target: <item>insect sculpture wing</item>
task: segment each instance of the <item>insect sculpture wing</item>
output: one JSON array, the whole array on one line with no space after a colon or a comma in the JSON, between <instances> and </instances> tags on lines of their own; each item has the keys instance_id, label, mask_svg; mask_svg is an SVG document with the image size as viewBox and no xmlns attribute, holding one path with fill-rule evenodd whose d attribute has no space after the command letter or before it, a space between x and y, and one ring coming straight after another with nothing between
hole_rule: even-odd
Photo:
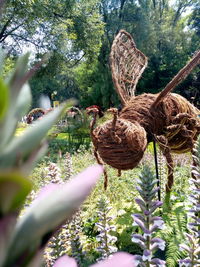
<instances>
[{"instance_id":1,"label":"insect sculpture wing","mask_svg":"<svg viewBox=\"0 0 200 267\"><path fill-rule=\"evenodd\" d=\"M193 57L178 73L167 85L160 93L155 101L152 106L153 107L154 107L170 92L180 83L185 79L198 64L200 64L200 51L197 51Z\"/></svg>"},{"instance_id":2,"label":"insect sculpture wing","mask_svg":"<svg viewBox=\"0 0 200 267\"><path fill-rule=\"evenodd\" d=\"M115 88L119 96L122 104L128 103L127 102L130 98L135 95L135 89L138 82L141 76L147 65L147 58L141 51L137 49L133 39L130 34L123 30L120 31L115 38L112 45L110 56L110 61L113 83L114 81Z\"/></svg>"}]
</instances>

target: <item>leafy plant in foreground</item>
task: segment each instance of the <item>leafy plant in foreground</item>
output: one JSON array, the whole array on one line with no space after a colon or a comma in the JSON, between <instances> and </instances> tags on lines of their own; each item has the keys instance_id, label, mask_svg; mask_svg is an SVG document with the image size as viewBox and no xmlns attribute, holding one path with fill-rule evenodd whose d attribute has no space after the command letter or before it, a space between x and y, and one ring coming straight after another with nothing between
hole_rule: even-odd
<instances>
[{"instance_id":1,"label":"leafy plant in foreground","mask_svg":"<svg viewBox=\"0 0 200 267\"><path fill-rule=\"evenodd\" d=\"M49 239L64 222L71 217L90 192L102 172L102 167L97 165L89 168L77 176L68 183L60 185L52 183L43 188L41 192L37 198L27 210L23 216L19 217L20 212L26 200L27 195L31 192L32 184L30 180L26 178L33 168L38 160L44 153L47 147L45 137L50 128L64 110L65 105L62 105L43 117L40 121L36 121L34 127L28 127L19 137L15 137L15 133L18 121L28 110L31 100L31 95L29 86L25 84L28 78L33 74L33 70L27 71L28 60L28 56L24 55L18 62L14 71L4 83L0 77L0 267L12 267L31 266L38 267L42 265L44 248ZM126 262L125 266L131 267L133 262L133 256L125 254L122 254L114 256L111 262ZM66 256L54 265L56 266L68 266L70 259ZM101 263L102 266L108 263Z\"/></svg>"},{"instance_id":2,"label":"leafy plant in foreground","mask_svg":"<svg viewBox=\"0 0 200 267\"><path fill-rule=\"evenodd\" d=\"M161 201L154 200L157 192L160 189L154 185L158 182L157 181L148 166L144 166L139 179L137 189L141 197L134 199L139 206L142 212L142 213L133 214L134 226L138 226L142 230L143 234L132 234L132 241L137 244L141 247L143 251L143 255L136 255L135 257L137 260L137 265L147 267L154 266L158 266L162 267L165 266L165 262L157 258L153 257L153 253L158 249L165 250L165 241L160 238L155 237L155 233L157 229L162 229L164 223L161 217L154 215L155 210L162 205Z\"/></svg>"}]
</instances>

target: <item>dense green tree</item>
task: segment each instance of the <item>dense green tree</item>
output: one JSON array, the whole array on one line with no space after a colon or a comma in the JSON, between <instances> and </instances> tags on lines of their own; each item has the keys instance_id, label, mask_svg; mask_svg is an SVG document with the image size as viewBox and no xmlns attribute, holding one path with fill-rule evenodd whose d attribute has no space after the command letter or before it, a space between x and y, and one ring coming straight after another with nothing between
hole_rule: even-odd
<instances>
[{"instance_id":1,"label":"dense green tree","mask_svg":"<svg viewBox=\"0 0 200 267\"><path fill-rule=\"evenodd\" d=\"M33 93L33 107L37 107L39 103L40 97L43 95L48 96L51 101L51 104L53 104L53 101L65 101L65 100L73 97L78 99L78 94L79 90L76 85L74 78L74 75L70 68L68 68L62 55L55 52L50 58L47 64L40 69L34 76L30 81L30 83Z\"/></svg>"},{"instance_id":2,"label":"dense green tree","mask_svg":"<svg viewBox=\"0 0 200 267\"><path fill-rule=\"evenodd\" d=\"M199 39L194 42L194 32L187 27L190 16L189 11L197 14L196 9L192 10L198 2L197 0L177 0L172 4L167 0L140 0L136 1L124 0L102 0L100 12L105 25L105 30L102 39L102 45L96 68L92 68L92 75L87 76L87 83L77 82L82 86L81 93L84 92L84 99L86 98L90 101L94 101L94 98L88 97L94 93L98 100L101 95L100 101L104 106L105 102L101 99L105 95L109 98L105 105L117 105L116 97L113 97L114 101L110 101L112 95L115 95L109 71L109 55L113 39L121 27L130 32L134 39L138 48L148 56L148 67L145 71L137 87L137 93L148 92L157 92L161 90L185 64L199 46ZM176 90L186 96L188 95L187 91L190 90L192 79L190 75L189 79ZM194 14L193 25L198 25L198 16ZM86 90L89 83L90 91ZM101 73L101 78L99 79L99 73ZM107 86L104 86L106 80ZM99 82L95 82L96 78ZM105 91L101 90L105 87ZM98 89L95 84L98 84ZM81 67L84 69L84 65ZM99 93L95 92L99 90Z\"/></svg>"},{"instance_id":3,"label":"dense green tree","mask_svg":"<svg viewBox=\"0 0 200 267\"><path fill-rule=\"evenodd\" d=\"M63 100L72 96L77 96L78 91L74 81L74 76L71 70L80 62L90 62L97 58L101 44L101 36L103 33L103 24L99 12L99 0L60 0L56 1L50 0L33 0L17 1L7 0L5 5L0 24L0 43L8 52L9 57L12 62L17 56L27 50L31 50L37 59L41 57L46 52L50 53L50 58L48 64L44 67L32 78L31 82L34 100L32 105L37 106L38 100L42 93L51 97L53 92L57 91L56 100Z\"/></svg>"},{"instance_id":4,"label":"dense green tree","mask_svg":"<svg viewBox=\"0 0 200 267\"><path fill-rule=\"evenodd\" d=\"M41 69L31 81L35 106L40 95L45 94L51 97L53 92L57 91L56 100L62 100L74 96L79 99L81 105L85 107L94 104L98 104L105 108L119 104L119 100L113 87L109 64L109 56L113 38L122 27L131 33L139 49L148 56L148 65L137 87L137 94L144 92L159 92L185 64L199 46L199 5L198 0L177 0L172 2L168 0L72 0L65 1L61 0L56 1L50 0L34 0L16 1L8 0L0 25L0 43L14 56L21 52L28 43L38 57L46 51L51 51L51 57L48 64ZM198 69L176 90L188 98L195 96L198 87L199 75Z\"/></svg>"},{"instance_id":5,"label":"dense green tree","mask_svg":"<svg viewBox=\"0 0 200 267\"><path fill-rule=\"evenodd\" d=\"M10 53L15 54L23 52L25 47L30 46L28 47L36 52L52 51L56 50L56 51L64 54L66 62L77 61L82 58L93 57L98 51L101 44L100 39L103 25L98 12L98 0L79 0L66 0L68 1L60 0L55 1L51 0L26 0L21 1L7 0L0 24L0 42Z\"/></svg>"}]
</instances>

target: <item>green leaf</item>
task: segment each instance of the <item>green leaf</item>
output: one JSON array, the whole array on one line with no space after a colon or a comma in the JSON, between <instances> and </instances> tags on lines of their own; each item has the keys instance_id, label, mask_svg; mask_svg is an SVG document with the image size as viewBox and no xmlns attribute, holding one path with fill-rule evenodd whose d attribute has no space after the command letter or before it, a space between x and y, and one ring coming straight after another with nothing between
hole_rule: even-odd
<instances>
[{"instance_id":1,"label":"green leaf","mask_svg":"<svg viewBox=\"0 0 200 267\"><path fill-rule=\"evenodd\" d=\"M4 83L2 79L0 77L0 120L3 116L4 118L4 115L8 107L9 99L9 93L8 88Z\"/></svg>"},{"instance_id":2,"label":"green leaf","mask_svg":"<svg viewBox=\"0 0 200 267\"><path fill-rule=\"evenodd\" d=\"M63 224L65 220L70 219L72 215L79 207L90 192L102 172L102 166L92 166L87 169L65 185L61 185L51 184L47 186L36 201L32 205L24 216L19 221L15 230L15 234L8 254L12 255L12 260L9 257L7 266L11 266L22 254L24 259L29 257L46 244L47 240L50 236L59 226Z\"/></svg>"},{"instance_id":3,"label":"green leaf","mask_svg":"<svg viewBox=\"0 0 200 267\"><path fill-rule=\"evenodd\" d=\"M49 130L56 121L66 107L66 105L63 105L50 112L41 119L36 122L35 122L34 126L31 126L26 130L24 132L20 137L16 137L7 145L2 153L1 152L0 159L0 168L3 169L10 168L16 166L19 162L23 163L23 161L27 159L32 152L39 148L42 140L45 136Z\"/></svg>"},{"instance_id":4,"label":"green leaf","mask_svg":"<svg viewBox=\"0 0 200 267\"><path fill-rule=\"evenodd\" d=\"M42 144L30 153L29 156L23 163L20 167L20 172L27 176L28 176L33 169L37 164L40 159L45 155L48 149L48 144L45 140Z\"/></svg>"},{"instance_id":5,"label":"green leaf","mask_svg":"<svg viewBox=\"0 0 200 267\"><path fill-rule=\"evenodd\" d=\"M31 93L30 88L28 84L25 84L21 89L17 98L14 103L10 105L8 110L6 116L5 116L1 126L0 139L0 144L1 148L7 144L14 135L19 120L25 115L29 108L31 103Z\"/></svg>"},{"instance_id":6,"label":"green leaf","mask_svg":"<svg viewBox=\"0 0 200 267\"><path fill-rule=\"evenodd\" d=\"M16 110L15 115L19 121L26 113L27 113L30 107L32 98L31 92L30 88L28 84L25 84L22 88L18 96L16 106Z\"/></svg>"},{"instance_id":7,"label":"green leaf","mask_svg":"<svg viewBox=\"0 0 200 267\"><path fill-rule=\"evenodd\" d=\"M20 174L16 173L1 173L0 176L0 214L3 215L8 213L11 212L17 211L23 204L26 197L31 190L31 182L25 178Z\"/></svg>"},{"instance_id":8,"label":"green leaf","mask_svg":"<svg viewBox=\"0 0 200 267\"><path fill-rule=\"evenodd\" d=\"M12 74L11 74L7 80L7 83L8 85L11 89L11 103L14 103L16 99L17 98L23 84L24 77L27 71L28 67L27 67L28 65L29 53L26 54L19 58L14 69Z\"/></svg>"}]
</instances>

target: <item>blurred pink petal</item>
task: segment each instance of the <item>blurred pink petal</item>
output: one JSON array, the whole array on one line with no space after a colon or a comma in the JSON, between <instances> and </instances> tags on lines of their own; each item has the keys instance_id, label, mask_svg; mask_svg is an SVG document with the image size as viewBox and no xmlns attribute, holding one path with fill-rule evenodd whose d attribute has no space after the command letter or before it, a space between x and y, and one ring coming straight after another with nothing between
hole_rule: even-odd
<instances>
[{"instance_id":1,"label":"blurred pink petal","mask_svg":"<svg viewBox=\"0 0 200 267\"><path fill-rule=\"evenodd\" d=\"M38 195L37 194L37 198L32 202L34 203L39 200L39 201L43 198L45 197L50 193L56 189L60 187L60 185L58 184L53 183L49 183L49 184L45 186L42 188L41 189Z\"/></svg>"},{"instance_id":2,"label":"blurred pink petal","mask_svg":"<svg viewBox=\"0 0 200 267\"><path fill-rule=\"evenodd\" d=\"M100 175L103 171L103 167L100 165L94 165L89 167L79 174L73 178L68 182L65 184L60 185L60 184L51 183L43 187L40 191L37 197L33 202L32 204L38 203L38 199L39 201L55 191L59 190L63 190L64 188L68 188L75 189L76 191L76 196L79 195L83 195L84 193L84 197L88 195L91 189L96 183Z\"/></svg>"},{"instance_id":3,"label":"blurred pink petal","mask_svg":"<svg viewBox=\"0 0 200 267\"><path fill-rule=\"evenodd\" d=\"M119 252L115 254L111 257L112 258L100 262L91 266L92 267L134 267L134 256L130 254L123 252Z\"/></svg>"},{"instance_id":4,"label":"blurred pink petal","mask_svg":"<svg viewBox=\"0 0 200 267\"><path fill-rule=\"evenodd\" d=\"M88 194L90 191L91 187L93 187L96 183L99 177L102 173L103 171L103 167L100 165L94 165L89 167L72 179L67 183L68 187L80 189L80 195L81 193L81 189L83 189L87 190L88 187Z\"/></svg>"},{"instance_id":5,"label":"blurred pink petal","mask_svg":"<svg viewBox=\"0 0 200 267\"><path fill-rule=\"evenodd\" d=\"M39 236L46 234L46 232L54 231L59 226L73 215L89 194L93 188L103 171L103 167L100 165L94 165L89 167L81 173L76 176L68 182L64 184L60 185L50 185L44 188L40 194L39 201L37 198L24 215L19 226L23 228L21 225L26 224L30 217L28 216L34 217L33 224L29 224L29 226L32 230L34 228L35 233ZM28 242L26 240L24 243Z\"/></svg>"},{"instance_id":6,"label":"blurred pink petal","mask_svg":"<svg viewBox=\"0 0 200 267\"><path fill-rule=\"evenodd\" d=\"M77 267L76 261L72 258L66 255L61 257L54 263L53 267Z\"/></svg>"}]
</instances>

